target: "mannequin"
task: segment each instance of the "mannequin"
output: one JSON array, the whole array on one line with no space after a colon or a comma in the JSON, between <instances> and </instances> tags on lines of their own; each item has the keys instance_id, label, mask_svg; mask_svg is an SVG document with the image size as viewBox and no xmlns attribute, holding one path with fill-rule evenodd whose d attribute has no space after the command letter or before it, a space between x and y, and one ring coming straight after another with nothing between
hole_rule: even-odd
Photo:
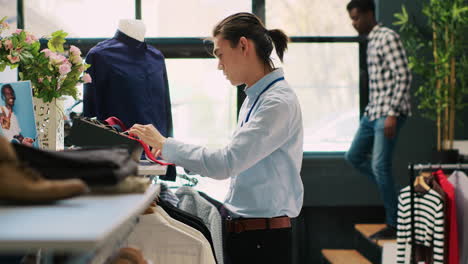
<instances>
[{"instance_id":1,"label":"mannequin","mask_svg":"<svg viewBox=\"0 0 468 264\"><path fill-rule=\"evenodd\" d=\"M172 135L172 115L169 90L165 60L163 54L153 46L144 42L146 28L142 20L128 19L120 19L117 30L113 38L100 42L89 51L86 57L86 62L92 66L86 71L91 75L93 81L84 85L83 94L83 117L95 117L99 120L105 120L112 116L119 118L127 127L131 127L135 124L154 124L163 134ZM175 169L171 166L167 170L171 178L175 178Z\"/></svg>"},{"instance_id":2,"label":"mannequin","mask_svg":"<svg viewBox=\"0 0 468 264\"><path fill-rule=\"evenodd\" d=\"M120 19L118 25L118 30L130 37L131 37L141 42L144 42L145 32L146 34L146 28L142 20L126 19Z\"/></svg>"}]
</instances>

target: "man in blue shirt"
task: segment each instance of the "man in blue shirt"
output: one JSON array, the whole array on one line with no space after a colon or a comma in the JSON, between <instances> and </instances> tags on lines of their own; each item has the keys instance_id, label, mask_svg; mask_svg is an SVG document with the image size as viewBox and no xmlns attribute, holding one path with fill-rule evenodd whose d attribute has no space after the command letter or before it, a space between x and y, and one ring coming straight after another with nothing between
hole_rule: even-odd
<instances>
[{"instance_id":1,"label":"man in blue shirt","mask_svg":"<svg viewBox=\"0 0 468 264\"><path fill-rule=\"evenodd\" d=\"M281 61L289 38L280 30L267 30L257 17L249 13L238 13L224 19L213 29L214 47L214 55L219 59L218 68L234 86L245 84L247 97L240 110L238 123L230 143L223 148L212 150L204 147L184 143L172 138L167 138L151 125L134 125L130 131L138 136L152 147L156 155L161 154L163 158L201 175L217 179L231 178L231 185L224 204L229 214L226 222L227 254L230 263L291 263L292 242L290 218L298 216L303 203L303 186L300 175L303 151L303 126L300 106L296 95L285 79L282 69L275 69L270 57L274 46Z\"/></svg>"}]
</instances>

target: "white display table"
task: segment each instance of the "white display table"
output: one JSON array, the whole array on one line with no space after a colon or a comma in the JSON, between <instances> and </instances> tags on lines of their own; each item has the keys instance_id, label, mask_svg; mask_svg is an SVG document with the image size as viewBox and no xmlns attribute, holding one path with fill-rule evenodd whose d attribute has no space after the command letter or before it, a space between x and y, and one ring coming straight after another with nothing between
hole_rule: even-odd
<instances>
[{"instance_id":1,"label":"white display table","mask_svg":"<svg viewBox=\"0 0 468 264\"><path fill-rule=\"evenodd\" d=\"M165 175L167 170L167 166L165 166L153 163L145 160L141 160L138 167L138 175Z\"/></svg>"},{"instance_id":2,"label":"white display table","mask_svg":"<svg viewBox=\"0 0 468 264\"><path fill-rule=\"evenodd\" d=\"M145 210L159 193L159 185L151 185L144 194L87 195L61 201L56 203L44 205L24 205L26 206L0 204L0 252L24 252L39 249L50 251L82 252L90 251L110 242L125 224L134 219Z\"/></svg>"}]
</instances>

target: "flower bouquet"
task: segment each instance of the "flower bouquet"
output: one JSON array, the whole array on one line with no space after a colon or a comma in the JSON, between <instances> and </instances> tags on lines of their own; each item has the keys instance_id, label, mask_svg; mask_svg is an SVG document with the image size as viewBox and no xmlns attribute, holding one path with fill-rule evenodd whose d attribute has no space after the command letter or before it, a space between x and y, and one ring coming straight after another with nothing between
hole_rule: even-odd
<instances>
[{"instance_id":1,"label":"flower bouquet","mask_svg":"<svg viewBox=\"0 0 468 264\"><path fill-rule=\"evenodd\" d=\"M30 80L33 87L33 97L40 98L45 102L50 102L55 98L59 98L66 95L71 96L76 99L78 95L77 84L91 82L91 77L83 72L91 65L86 64L81 57L81 53L80 49L72 45L68 50L64 50L65 37L69 34L61 30L52 33L47 42L47 48L40 50L41 46L40 41L32 34L21 29L18 29L9 36L0 38L0 72L8 66L13 69L19 66L19 76L20 80ZM0 34L10 26L5 22L6 16L0 22Z\"/></svg>"},{"instance_id":2,"label":"flower bouquet","mask_svg":"<svg viewBox=\"0 0 468 264\"><path fill-rule=\"evenodd\" d=\"M22 29L18 29L10 35L0 38L0 72L5 70L8 65L11 69L19 67L19 80L29 80L33 88L33 97L36 125L38 132L41 147L48 149L63 149L63 141L64 135L63 128L64 122L63 101L59 99L63 96L71 96L76 100L78 96L77 84L91 82L91 76L84 72L90 65L85 63L81 57L81 53L80 49L72 45L68 49L64 49L65 37L69 34L61 30L53 32L51 36L41 41L32 34ZM0 21L0 37L9 26L5 21L7 17L3 17ZM41 42L48 47L41 50Z\"/></svg>"}]
</instances>

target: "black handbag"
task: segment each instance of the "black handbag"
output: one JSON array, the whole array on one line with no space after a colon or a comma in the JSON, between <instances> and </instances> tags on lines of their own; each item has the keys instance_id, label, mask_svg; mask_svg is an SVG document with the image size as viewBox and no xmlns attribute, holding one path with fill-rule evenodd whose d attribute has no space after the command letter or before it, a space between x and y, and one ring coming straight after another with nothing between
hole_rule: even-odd
<instances>
[{"instance_id":1,"label":"black handbag","mask_svg":"<svg viewBox=\"0 0 468 264\"><path fill-rule=\"evenodd\" d=\"M68 143L72 145L84 147L120 146L126 148L137 163L141 158L144 150L149 158L152 155L146 145L146 150L141 143L134 138L130 138L125 132L127 129L121 120L115 117L110 117L103 122L93 118L81 117L74 120L68 138ZM176 175L176 169L174 164L160 162L153 157L149 159L162 165L167 165L167 170L166 175L160 176L160 179L170 181L175 181Z\"/></svg>"},{"instance_id":2,"label":"black handbag","mask_svg":"<svg viewBox=\"0 0 468 264\"><path fill-rule=\"evenodd\" d=\"M130 138L113 127L95 119L81 117L74 120L67 140L69 144L85 148L119 147L127 149L135 161L139 162L143 149L140 143Z\"/></svg>"},{"instance_id":3,"label":"black handbag","mask_svg":"<svg viewBox=\"0 0 468 264\"><path fill-rule=\"evenodd\" d=\"M20 161L41 173L44 178L51 179L60 179L77 178L82 180L89 185L115 185L129 175L137 175L138 167L138 163L134 161L125 148L86 149L80 149L60 151L55 151L43 150L31 147L21 144L12 144Z\"/></svg>"}]
</instances>

